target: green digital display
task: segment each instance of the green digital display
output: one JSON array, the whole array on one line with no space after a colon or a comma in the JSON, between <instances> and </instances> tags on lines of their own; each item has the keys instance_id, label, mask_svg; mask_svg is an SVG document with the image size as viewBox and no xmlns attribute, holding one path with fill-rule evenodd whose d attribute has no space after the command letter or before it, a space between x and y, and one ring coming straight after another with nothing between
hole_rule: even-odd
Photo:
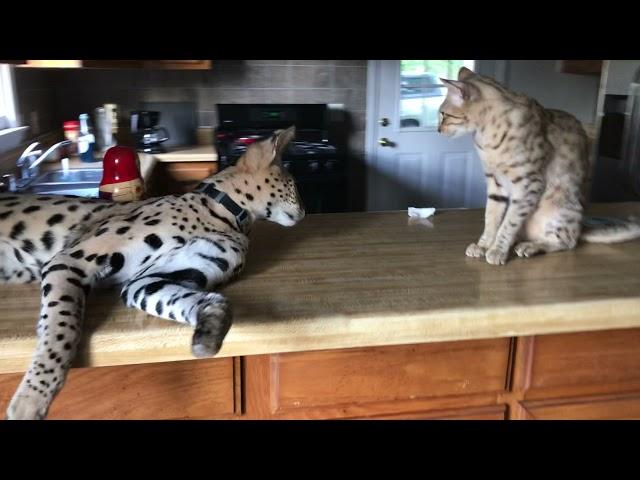
<instances>
[{"instance_id":1,"label":"green digital display","mask_svg":"<svg viewBox=\"0 0 640 480\"><path fill-rule=\"evenodd\" d=\"M271 119L280 119L282 116L282 112L276 111L273 111L269 112L263 112L264 117Z\"/></svg>"}]
</instances>

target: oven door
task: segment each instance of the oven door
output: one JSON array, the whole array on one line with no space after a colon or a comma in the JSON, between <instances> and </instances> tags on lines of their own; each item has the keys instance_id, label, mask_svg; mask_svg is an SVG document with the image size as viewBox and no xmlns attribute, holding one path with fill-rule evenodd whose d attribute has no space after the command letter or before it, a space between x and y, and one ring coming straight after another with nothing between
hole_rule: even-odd
<instances>
[{"instance_id":1,"label":"oven door","mask_svg":"<svg viewBox=\"0 0 640 480\"><path fill-rule=\"evenodd\" d=\"M346 173L333 173L331 174L319 174L300 176L296 176L296 185L305 207L306 214L319 213L338 213L348 211L348 185Z\"/></svg>"}]
</instances>

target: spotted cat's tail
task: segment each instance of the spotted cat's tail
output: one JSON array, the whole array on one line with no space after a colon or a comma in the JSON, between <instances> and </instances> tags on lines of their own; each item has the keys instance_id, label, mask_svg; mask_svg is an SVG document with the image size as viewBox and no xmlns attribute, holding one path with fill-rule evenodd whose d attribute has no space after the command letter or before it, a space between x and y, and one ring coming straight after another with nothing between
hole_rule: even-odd
<instances>
[{"instance_id":1,"label":"spotted cat's tail","mask_svg":"<svg viewBox=\"0 0 640 480\"><path fill-rule=\"evenodd\" d=\"M593 243L617 243L624 242L640 238L640 218L631 216L625 221L620 220L613 223L600 225L585 225L580 239L586 242Z\"/></svg>"}]
</instances>

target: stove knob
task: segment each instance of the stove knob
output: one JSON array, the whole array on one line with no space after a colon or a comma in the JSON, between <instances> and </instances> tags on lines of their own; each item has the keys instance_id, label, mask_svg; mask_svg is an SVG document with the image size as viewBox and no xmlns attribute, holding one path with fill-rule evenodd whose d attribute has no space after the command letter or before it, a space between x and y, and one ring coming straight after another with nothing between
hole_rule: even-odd
<instances>
[{"instance_id":1,"label":"stove knob","mask_svg":"<svg viewBox=\"0 0 640 480\"><path fill-rule=\"evenodd\" d=\"M284 161L283 163L283 167L287 170L289 171L291 168L291 162L289 161Z\"/></svg>"},{"instance_id":2,"label":"stove knob","mask_svg":"<svg viewBox=\"0 0 640 480\"><path fill-rule=\"evenodd\" d=\"M316 172L318 171L320 166L318 161L311 161L313 162L309 162L308 166L310 171L312 172Z\"/></svg>"}]
</instances>

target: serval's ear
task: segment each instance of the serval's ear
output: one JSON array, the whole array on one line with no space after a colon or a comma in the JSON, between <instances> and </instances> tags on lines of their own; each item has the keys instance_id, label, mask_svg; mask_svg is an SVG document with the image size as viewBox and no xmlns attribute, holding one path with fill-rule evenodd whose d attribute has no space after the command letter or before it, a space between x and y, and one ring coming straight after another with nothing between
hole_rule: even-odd
<instances>
[{"instance_id":1,"label":"serval's ear","mask_svg":"<svg viewBox=\"0 0 640 480\"><path fill-rule=\"evenodd\" d=\"M448 90L448 97L453 104L460 107L464 102L477 100L480 96L480 92L476 86L466 82L444 79L441 78L441 80Z\"/></svg>"},{"instance_id":2,"label":"serval's ear","mask_svg":"<svg viewBox=\"0 0 640 480\"><path fill-rule=\"evenodd\" d=\"M281 164L281 159L282 155L288 146L291 141L295 136L296 132L295 126L292 126L284 130L279 130L275 131L271 138L273 146L273 155L270 164Z\"/></svg>"},{"instance_id":3,"label":"serval's ear","mask_svg":"<svg viewBox=\"0 0 640 480\"><path fill-rule=\"evenodd\" d=\"M468 68L464 66L459 69L458 76L458 80L461 81L467 80L469 78L475 75L473 71Z\"/></svg>"},{"instance_id":4,"label":"serval's ear","mask_svg":"<svg viewBox=\"0 0 640 480\"><path fill-rule=\"evenodd\" d=\"M278 130L274 132L272 136L250 144L241 158L237 161L236 166L240 172L253 173L267 168L274 163L279 164L283 153L291 140L295 135L295 127L293 126L285 130Z\"/></svg>"}]
</instances>

